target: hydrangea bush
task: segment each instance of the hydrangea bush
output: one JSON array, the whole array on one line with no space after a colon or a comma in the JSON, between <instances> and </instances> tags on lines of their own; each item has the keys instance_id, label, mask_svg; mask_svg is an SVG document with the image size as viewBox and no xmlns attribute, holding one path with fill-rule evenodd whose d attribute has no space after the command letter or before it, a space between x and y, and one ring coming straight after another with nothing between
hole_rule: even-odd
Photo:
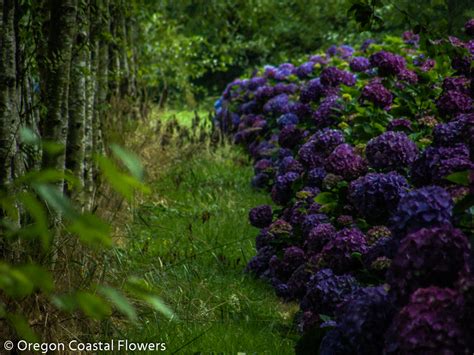
<instances>
[{"instance_id":1,"label":"hydrangea bush","mask_svg":"<svg viewBox=\"0 0 474 355\"><path fill-rule=\"evenodd\" d=\"M297 329L305 335L318 330L324 330L320 343L320 354L437 353L473 353L474 345L471 339L474 320L474 256L470 248L473 238L474 196L474 73L472 62L474 55L474 19L465 25L466 40L451 37L433 42L443 54L432 59L418 47L419 36L411 32L404 33L402 38L389 37L382 43L370 40L355 48L346 45L330 47L325 53L317 53L297 62L265 67L250 78L236 80L229 84L216 104L215 122L220 129L246 148L254 163L253 187L267 190L276 206L257 206L249 212L250 224L261 229L256 240L257 255L249 262L246 271L270 283L284 300L299 302L301 310L296 317Z\"/></svg>"}]
</instances>

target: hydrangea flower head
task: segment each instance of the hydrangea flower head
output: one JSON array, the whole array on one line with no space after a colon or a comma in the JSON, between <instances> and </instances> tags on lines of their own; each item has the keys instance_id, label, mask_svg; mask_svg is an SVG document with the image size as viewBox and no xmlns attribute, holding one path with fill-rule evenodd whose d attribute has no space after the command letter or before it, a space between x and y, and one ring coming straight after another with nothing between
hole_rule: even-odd
<instances>
[{"instance_id":1,"label":"hydrangea flower head","mask_svg":"<svg viewBox=\"0 0 474 355\"><path fill-rule=\"evenodd\" d=\"M410 233L425 227L430 227L439 225L450 224L452 217L453 202L448 192L442 188L437 186L428 186L410 191L405 194L401 198L398 205L391 218L392 229L401 237L404 237L407 232Z\"/></svg>"},{"instance_id":2,"label":"hydrangea flower head","mask_svg":"<svg viewBox=\"0 0 474 355\"><path fill-rule=\"evenodd\" d=\"M461 231L449 225L443 225L439 227L424 228L409 234L402 239L397 253L388 272L387 279L392 291L400 302L406 301L411 293L417 289L430 286L453 287L461 274L467 266L469 243Z\"/></svg>"},{"instance_id":3,"label":"hydrangea flower head","mask_svg":"<svg viewBox=\"0 0 474 355\"><path fill-rule=\"evenodd\" d=\"M379 169L396 170L401 168L410 166L417 157L418 155L418 149L415 143L407 137L406 133L400 132L388 131L370 140L366 147L366 153L367 159L371 167Z\"/></svg>"},{"instance_id":4,"label":"hydrangea flower head","mask_svg":"<svg viewBox=\"0 0 474 355\"><path fill-rule=\"evenodd\" d=\"M259 228L263 228L269 226L272 222L272 210L271 206L267 205L260 205L250 210L249 215L249 219L251 224L256 227Z\"/></svg>"},{"instance_id":5,"label":"hydrangea flower head","mask_svg":"<svg viewBox=\"0 0 474 355\"><path fill-rule=\"evenodd\" d=\"M355 57L351 60L350 65L350 69L355 72L363 72L369 69L370 67L370 63L368 59L364 57Z\"/></svg>"},{"instance_id":6,"label":"hydrangea flower head","mask_svg":"<svg viewBox=\"0 0 474 355\"><path fill-rule=\"evenodd\" d=\"M327 159L326 166L326 170L334 174L339 175L343 177L348 180L354 179L364 174L367 168L366 163L363 158L359 155L355 153L354 148L348 144L341 144L336 147Z\"/></svg>"},{"instance_id":7,"label":"hydrangea flower head","mask_svg":"<svg viewBox=\"0 0 474 355\"><path fill-rule=\"evenodd\" d=\"M349 190L349 198L356 209L366 220L375 223L382 223L386 222L391 213L397 206L401 196L408 190L409 185L406 179L402 176L394 172L388 173L370 173L351 182Z\"/></svg>"},{"instance_id":8,"label":"hydrangea flower head","mask_svg":"<svg viewBox=\"0 0 474 355\"><path fill-rule=\"evenodd\" d=\"M371 102L376 106L384 109L389 110L391 106L393 99L391 92L387 89L381 83L377 82L373 82L366 85L363 89L361 95L361 100L365 100Z\"/></svg>"},{"instance_id":9,"label":"hydrangea flower head","mask_svg":"<svg viewBox=\"0 0 474 355\"><path fill-rule=\"evenodd\" d=\"M319 256L318 262L319 266L331 268L336 274L342 274L350 270L358 269L358 261L353 257L353 253L365 253L367 249L367 243L364 234L359 230L355 228L345 228L336 233L334 237L324 246Z\"/></svg>"},{"instance_id":10,"label":"hydrangea flower head","mask_svg":"<svg viewBox=\"0 0 474 355\"><path fill-rule=\"evenodd\" d=\"M446 288L431 287L419 289L410 297L410 301L395 317L387 333L384 353L389 354L463 354L468 352L465 343L465 335L459 323L461 309L460 298L456 291Z\"/></svg>"}]
</instances>

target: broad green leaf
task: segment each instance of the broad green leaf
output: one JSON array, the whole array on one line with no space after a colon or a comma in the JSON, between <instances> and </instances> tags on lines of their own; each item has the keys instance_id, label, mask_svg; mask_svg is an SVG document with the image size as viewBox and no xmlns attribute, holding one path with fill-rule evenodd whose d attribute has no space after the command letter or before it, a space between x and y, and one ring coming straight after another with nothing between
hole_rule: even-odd
<instances>
[{"instance_id":1,"label":"broad green leaf","mask_svg":"<svg viewBox=\"0 0 474 355\"><path fill-rule=\"evenodd\" d=\"M14 298L21 299L31 294L34 290L35 286L33 282L29 277L19 270L12 268L9 264L2 263L0 266L0 287L4 292L6 294Z\"/></svg>"},{"instance_id":2,"label":"broad green leaf","mask_svg":"<svg viewBox=\"0 0 474 355\"><path fill-rule=\"evenodd\" d=\"M20 338L28 342L34 343L39 341L37 334L32 330L27 321L22 315L17 314L8 313L7 318L9 322L13 327Z\"/></svg>"},{"instance_id":3,"label":"broad green leaf","mask_svg":"<svg viewBox=\"0 0 474 355\"><path fill-rule=\"evenodd\" d=\"M105 286L99 287L99 292L109 299L116 308L129 319L133 322L137 322L137 315L134 306L130 303L128 299L117 290L113 288Z\"/></svg>"},{"instance_id":4,"label":"broad green leaf","mask_svg":"<svg viewBox=\"0 0 474 355\"><path fill-rule=\"evenodd\" d=\"M19 199L23 204L26 209L34 220L34 224L28 230L28 226L22 228L21 232L26 234L30 231L40 238L42 249L46 251L49 247L52 239L52 236L48 228L48 219L47 214L43 206L32 193L24 193L19 196Z\"/></svg>"},{"instance_id":5,"label":"broad green leaf","mask_svg":"<svg viewBox=\"0 0 474 355\"><path fill-rule=\"evenodd\" d=\"M81 241L92 246L96 246L100 245L108 247L112 245L112 240L110 234L110 229L109 225L96 216L90 213L85 213L78 216L72 220L70 225L67 226L67 230L72 233L78 236Z\"/></svg>"},{"instance_id":6,"label":"broad green leaf","mask_svg":"<svg viewBox=\"0 0 474 355\"><path fill-rule=\"evenodd\" d=\"M51 274L43 268L38 265L32 264L23 265L18 267L18 270L30 280L31 280L35 287L36 288L46 293L50 293L54 288L54 282Z\"/></svg>"},{"instance_id":7,"label":"broad green leaf","mask_svg":"<svg viewBox=\"0 0 474 355\"><path fill-rule=\"evenodd\" d=\"M138 157L134 154L124 149L118 145L112 144L110 147L115 156L122 161L122 162L136 179L141 181L144 175L144 171L140 161Z\"/></svg>"},{"instance_id":8,"label":"broad green leaf","mask_svg":"<svg viewBox=\"0 0 474 355\"><path fill-rule=\"evenodd\" d=\"M175 314L174 313L158 296L152 295L147 295L143 297L144 298L142 299L150 305L157 311L161 313L165 316L170 319L175 318Z\"/></svg>"},{"instance_id":9,"label":"broad green leaf","mask_svg":"<svg viewBox=\"0 0 474 355\"><path fill-rule=\"evenodd\" d=\"M316 196L314 200L318 203L323 205L336 202L337 200L337 196L334 194L330 192L321 192Z\"/></svg>"},{"instance_id":10,"label":"broad green leaf","mask_svg":"<svg viewBox=\"0 0 474 355\"><path fill-rule=\"evenodd\" d=\"M45 202L53 208L56 212L60 213L69 218L75 218L78 214L74 209L68 198L61 193L57 187L51 185L43 184L39 184L34 186L37 192Z\"/></svg>"},{"instance_id":11,"label":"broad green leaf","mask_svg":"<svg viewBox=\"0 0 474 355\"><path fill-rule=\"evenodd\" d=\"M468 186L469 186L469 171L463 171L459 172L456 172L449 175L445 178L447 180L455 183L459 185Z\"/></svg>"},{"instance_id":12,"label":"broad green leaf","mask_svg":"<svg viewBox=\"0 0 474 355\"><path fill-rule=\"evenodd\" d=\"M111 315L111 308L108 303L98 296L87 292L80 291L76 294L76 298L79 308L83 311L85 315L91 318L99 320L103 319Z\"/></svg>"}]
</instances>

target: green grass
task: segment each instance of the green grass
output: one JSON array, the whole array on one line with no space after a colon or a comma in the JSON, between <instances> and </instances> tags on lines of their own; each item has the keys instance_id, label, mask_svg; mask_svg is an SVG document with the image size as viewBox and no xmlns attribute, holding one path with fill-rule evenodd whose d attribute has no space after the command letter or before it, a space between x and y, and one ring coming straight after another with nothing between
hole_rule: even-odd
<instances>
[{"instance_id":1,"label":"green grass","mask_svg":"<svg viewBox=\"0 0 474 355\"><path fill-rule=\"evenodd\" d=\"M138 342L166 342L169 350L184 354L201 353L292 354L294 344L291 324L296 305L281 303L270 287L243 272L246 262L255 254L254 241L258 230L250 226L247 221L248 209L257 205L270 202L267 194L257 192L251 188L249 182L253 172L243 153L235 147L222 147L213 152L204 149L185 152L164 167L157 180L152 183L153 196L137 209L125 243L117 252L121 265L121 276L137 275L145 278L177 315L178 320L168 320L159 314L144 310L137 327L127 326L122 338Z\"/></svg>"},{"instance_id":2,"label":"green grass","mask_svg":"<svg viewBox=\"0 0 474 355\"><path fill-rule=\"evenodd\" d=\"M182 125L186 127L190 127L194 118L196 113L202 118L206 118L210 113L201 109L195 111L187 111L170 109L166 109L157 112L155 116L163 122L167 122L174 118Z\"/></svg>"}]
</instances>

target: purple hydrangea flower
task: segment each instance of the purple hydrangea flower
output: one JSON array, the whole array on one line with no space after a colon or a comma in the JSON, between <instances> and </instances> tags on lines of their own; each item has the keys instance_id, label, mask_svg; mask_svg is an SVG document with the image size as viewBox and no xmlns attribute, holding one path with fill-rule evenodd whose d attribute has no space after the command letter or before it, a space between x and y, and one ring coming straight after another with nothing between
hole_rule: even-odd
<instances>
[{"instance_id":1,"label":"purple hydrangea flower","mask_svg":"<svg viewBox=\"0 0 474 355\"><path fill-rule=\"evenodd\" d=\"M351 86L355 85L356 79L353 74L335 67L329 67L322 70L320 77L321 84L332 87L335 87L341 84L348 85L346 86Z\"/></svg>"},{"instance_id":2,"label":"purple hydrangea flower","mask_svg":"<svg viewBox=\"0 0 474 355\"><path fill-rule=\"evenodd\" d=\"M453 91L455 91L460 92L464 94L469 95L470 91L469 88L470 82L469 78L468 78L464 76L460 76L456 77L448 77L444 79L442 87L444 92Z\"/></svg>"},{"instance_id":3,"label":"purple hydrangea flower","mask_svg":"<svg viewBox=\"0 0 474 355\"><path fill-rule=\"evenodd\" d=\"M359 253L364 254L368 248L364 234L359 230L355 228L344 228L335 235L323 248L318 258L318 265L324 267L330 267L336 274L340 274L357 269L360 266L358 260L353 257L353 253Z\"/></svg>"},{"instance_id":4,"label":"purple hydrangea flower","mask_svg":"<svg viewBox=\"0 0 474 355\"><path fill-rule=\"evenodd\" d=\"M391 75L395 75L399 74L402 70L406 68L406 63L405 59L401 56L388 52L384 51L380 51L372 55L371 55L369 59L372 66L377 67L380 75L385 76Z\"/></svg>"},{"instance_id":5,"label":"purple hydrangea flower","mask_svg":"<svg viewBox=\"0 0 474 355\"><path fill-rule=\"evenodd\" d=\"M296 75L301 79L308 78L306 77L310 76L313 70L315 63L311 61L309 61L300 65L300 66L296 68Z\"/></svg>"},{"instance_id":6,"label":"purple hydrangea flower","mask_svg":"<svg viewBox=\"0 0 474 355\"><path fill-rule=\"evenodd\" d=\"M304 247L307 252L313 255L320 252L325 245L335 236L336 230L332 224L328 223L320 223L311 229L307 237L304 242Z\"/></svg>"},{"instance_id":7,"label":"purple hydrangea flower","mask_svg":"<svg viewBox=\"0 0 474 355\"><path fill-rule=\"evenodd\" d=\"M469 242L462 232L448 224L440 227L424 228L409 234L401 240L399 248L392 263L387 275L387 280L391 287L391 291L397 298L398 302L402 303L408 300L409 295L417 289L430 286L453 287L462 272L466 269L469 249Z\"/></svg>"},{"instance_id":8,"label":"purple hydrangea flower","mask_svg":"<svg viewBox=\"0 0 474 355\"><path fill-rule=\"evenodd\" d=\"M410 84L414 84L418 82L418 78L417 74L413 71L407 69L403 69L397 74L397 78L402 81L406 82Z\"/></svg>"},{"instance_id":9,"label":"purple hydrangea flower","mask_svg":"<svg viewBox=\"0 0 474 355\"><path fill-rule=\"evenodd\" d=\"M377 42L373 39L368 39L366 40L362 43L362 44L360 48L361 51L365 52L370 46L370 45L375 43Z\"/></svg>"},{"instance_id":10,"label":"purple hydrangea flower","mask_svg":"<svg viewBox=\"0 0 474 355\"><path fill-rule=\"evenodd\" d=\"M327 174L326 170L324 168L320 167L318 168L314 168L309 171L307 175L307 181L308 185L313 186L320 188L322 187L322 184L324 179Z\"/></svg>"},{"instance_id":11,"label":"purple hydrangea flower","mask_svg":"<svg viewBox=\"0 0 474 355\"><path fill-rule=\"evenodd\" d=\"M368 59L364 57L355 57L351 60L350 65L350 69L355 72L363 72L369 69L370 67L370 63Z\"/></svg>"},{"instance_id":12,"label":"purple hydrangea flower","mask_svg":"<svg viewBox=\"0 0 474 355\"><path fill-rule=\"evenodd\" d=\"M300 162L295 159L291 156L287 156L280 161L279 166L278 175L282 175L288 172L294 172L300 174L304 172L304 169Z\"/></svg>"},{"instance_id":13,"label":"purple hydrangea flower","mask_svg":"<svg viewBox=\"0 0 474 355\"><path fill-rule=\"evenodd\" d=\"M371 167L379 169L386 169L395 170L410 166L417 157L418 155L418 149L415 143L407 137L405 133L399 132L388 131L370 140L366 147L366 153L367 159Z\"/></svg>"},{"instance_id":14,"label":"purple hydrangea flower","mask_svg":"<svg viewBox=\"0 0 474 355\"><path fill-rule=\"evenodd\" d=\"M302 145L298 152L298 158L306 167L311 168L319 167L323 164L324 156L316 151L314 147L314 142L309 141Z\"/></svg>"},{"instance_id":15,"label":"purple hydrangea flower","mask_svg":"<svg viewBox=\"0 0 474 355\"><path fill-rule=\"evenodd\" d=\"M351 182L349 190L349 198L356 209L365 219L373 223L382 223L386 222L391 212L397 207L400 197L408 190L409 185L406 179L402 176L394 172L390 172L386 174L382 173L370 173Z\"/></svg>"},{"instance_id":16,"label":"purple hydrangea flower","mask_svg":"<svg viewBox=\"0 0 474 355\"><path fill-rule=\"evenodd\" d=\"M278 142L281 147L288 148L290 149L294 147L299 144L302 138L302 136L303 132L295 125L288 125L282 128L281 130L278 138Z\"/></svg>"},{"instance_id":17,"label":"purple hydrangea flower","mask_svg":"<svg viewBox=\"0 0 474 355\"><path fill-rule=\"evenodd\" d=\"M275 184L273 187L271 192L272 200L276 203L280 205L285 205L293 196L292 185L300 176L299 174L292 172L285 173L287 174L277 176Z\"/></svg>"},{"instance_id":18,"label":"purple hydrangea flower","mask_svg":"<svg viewBox=\"0 0 474 355\"><path fill-rule=\"evenodd\" d=\"M471 36L474 36L474 19L470 19L465 23L464 27L465 33Z\"/></svg>"},{"instance_id":19,"label":"purple hydrangea flower","mask_svg":"<svg viewBox=\"0 0 474 355\"><path fill-rule=\"evenodd\" d=\"M471 98L467 95L461 92L451 90L443 93L438 99L436 103L438 110L441 114L446 116L455 115L461 113L467 113L472 111L473 102Z\"/></svg>"},{"instance_id":20,"label":"purple hydrangea flower","mask_svg":"<svg viewBox=\"0 0 474 355\"><path fill-rule=\"evenodd\" d=\"M417 46L419 42L420 38L420 36L411 31L405 31L402 36L404 43Z\"/></svg>"},{"instance_id":21,"label":"purple hydrangea flower","mask_svg":"<svg viewBox=\"0 0 474 355\"><path fill-rule=\"evenodd\" d=\"M445 124L440 124L435 127L433 131L433 144L440 146L454 146L459 143L464 143L469 146L472 153L474 145L474 114L464 114L458 116L453 120Z\"/></svg>"},{"instance_id":22,"label":"purple hydrangea flower","mask_svg":"<svg viewBox=\"0 0 474 355\"><path fill-rule=\"evenodd\" d=\"M271 160L267 159L261 159L257 161L254 166L254 171L256 174L267 171L272 170L273 166L273 164Z\"/></svg>"},{"instance_id":23,"label":"purple hydrangea flower","mask_svg":"<svg viewBox=\"0 0 474 355\"><path fill-rule=\"evenodd\" d=\"M310 279L312 274L313 274L313 270L306 264L302 264L294 271L290 277L287 282L288 290L288 299L294 299L298 300L302 298L306 293L307 288L307 284Z\"/></svg>"},{"instance_id":24,"label":"purple hydrangea flower","mask_svg":"<svg viewBox=\"0 0 474 355\"><path fill-rule=\"evenodd\" d=\"M354 277L350 275L335 275L331 269L322 269L311 277L307 285L307 291L301 302L300 306L303 311L310 311L317 314L333 315L338 305L347 300L351 293L358 288L358 284Z\"/></svg>"},{"instance_id":25,"label":"purple hydrangea flower","mask_svg":"<svg viewBox=\"0 0 474 355\"><path fill-rule=\"evenodd\" d=\"M327 223L329 220L327 216L327 215L320 213L316 213L312 214L309 214L304 217L301 224L301 228L304 239L308 236L312 229L316 227L318 225L323 223Z\"/></svg>"},{"instance_id":26,"label":"purple hydrangea flower","mask_svg":"<svg viewBox=\"0 0 474 355\"><path fill-rule=\"evenodd\" d=\"M263 228L269 226L272 222L272 210L271 206L267 205L260 205L250 210L249 215L249 220L252 225L258 228Z\"/></svg>"},{"instance_id":27,"label":"purple hydrangea flower","mask_svg":"<svg viewBox=\"0 0 474 355\"><path fill-rule=\"evenodd\" d=\"M308 139L313 143L314 152L322 155L327 156L338 146L344 143L344 135L342 131L335 129L324 128L324 129L319 130Z\"/></svg>"},{"instance_id":28,"label":"purple hydrangea flower","mask_svg":"<svg viewBox=\"0 0 474 355\"><path fill-rule=\"evenodd\" d=\"M251 183L252 186L258 189L264 188L268 186L270 182L271 177L269 174L265 173L258 173L252 178Z\"/></svg>"},{"instance_id":29,"label":"purple hydrangea flower","mask_svg":"<svg viewBox=\"0 0 474 355\"><path fill-rule=\"evenodd\" d=\"M295 125L299 123L299 121L298 116L292 113L288 113L283 115L278 118L277 123L279 126L281 128L288 125Z\"/></svg>"},{"instance_id":30,"label":"purple hydrangea flower","mask_svg":"<svg viewBox=\"0 0 474 355\"><path fill-rule=\"evenodd\" d=\"M325 56L319 55L311 55L309 59L309 61L313 62L313 63L322 65L326 65L328 61L326 57L325 59Z\"/></svg>"},{"instance_id":31,"label":"purple hydrangea flower","mask_svg":"<svg viewBox=\"0 0 474 355\"><path fill-rule=\"evenodd\" d=\"M313 117L316 127L321 128L327 127L334 123L334 117L339 116L339 112L337 112L343 108L338 101L339 97L335 95L332 95L325 98L321 103L315 112L314 111Z\"/></svg>"},{"instance_id":32,"label":"purple hydrangea flower","mask_svg":"<svg viewBox=\"0 0 474 355\"><path fill-rule=\"evenodd\" d=\"M301 90L300 95L300 101L304 103L308 103L313 101L316 102L321 98L327 96L334 95L338 93L338 89L328 86L322 85L320 78L317 78L310 80L305 84Z\"/></svg>"},{"instance_id":33,"label":"purple hydrangea flower","mask_svg":"<svg viewBox=\"0 0 474 355\"><path fill-rule=\"evenodd\" d=\"M326 166L326 170L334 174L339 175L343 177L348 180L352 180L362 175L366 172L367 168L366 163L363 158L359 155L355 153L354 149L348 144L342 144L337 146L327 159Z\"/></svg>"},{"instance_id":34,"label":"purple hydrangea flower","mask_svg":"<svg viewBox=\"0 0 474 355\"><path fill-rule=\"evenodd\" d=\"M372 102L376 106L388 110L390 109L393 99L393 97L390 91L384 87L381 83L377 82L373 82L366 85L363 89L361 95L361 100L366 100Z\"/></svg>"},{"instance_id":35,"label":"purple hydrangea flower","mask_svg":"<svg viewBox=\"0 0 474 355\"><path fill-rule=\"evenodd\" d=\"M464 354L468 352L465 343L465 335L459 323L461 316L461 301L457 292L451 289L434 287L430 287L417 290L410 298L410 302L396 315L385 337L385 354Z\"/></svg>"},{"instance_id":36,"label":"purple hydrangea flower","mask_svg":"<svg viewBox=\"0 0 474 355\"><path fill-rule=\"evenodd\" d=\"M442 225L451 223L453 204L451 197L447 191L440 187L436 186L426 186L409 192L402 196L397 207L392 216L391 221L392 227L399 237L404 237L406 233L413 232L422 228Z\"/></svg>"},{"instance_id":37,"label":"purple hydrangea flower","mask_svg":"<svg viewBox=\"0 0 474 355\"><path fill-rule=\"evenodd\" d=\"M288 112L288 110L289 98L287 94L280 94L270 99L263 107L264 112L269 114L273 114L280 115Z\"/></svg>"},{"instance_id":38,"label":"purple hydrangea flower","mask_svg":"<svg viewBox=\"0 0 474 355\"><path fill-rule=\"evenodd\" d=\"M474 168L474 164L470 161L469 150L464 144L457 144L450 147L430 147L424 150L420 156L413 164L411 170L411 177L415 185L419 186L433 184L446 184L449 182L444 178L454 172L468 170Z\"/></svg>"},{"instance_id":39,"label":"purple hydrangea flower","mask_svg":"<svg viewBox=\"0 0 474 355\"><path fill-rule=\"evenodd\" d=\"M275 251L271 246L267 246L262 248L257 251L257 255L252 258L247 265L245 271L253 274L257 276L261 276L268 268L270 259L274 255Z\"/></svg>"},{"instance_id":40,"label":"purple hydrangea flower","mask_svg":"<svg viewBox=\"0 0 474 355\"><path fill-rule=\"evenodd\" d=\"M411 121L410 121L406 119L395 119L391 121L390 121L388 125L387 126L387 131L410 131L411 129Z\"/></svg>"},{"instance_id":41,"label":"purple hydrangea flower","mask_svg":"<svg viewBox=\"0 0 474 355\"><path fill-rule=\"evenodd\" d=\"M384 334L390 325L395 312L395 308L391 302L383 286L371 287L361 288L353 292L350 298L345 303L339 312L337 329L338 328L343 336L348 341L355 354L368 354L378 355L383 347L384 341Z\"/></svg>"}]
</instances>

